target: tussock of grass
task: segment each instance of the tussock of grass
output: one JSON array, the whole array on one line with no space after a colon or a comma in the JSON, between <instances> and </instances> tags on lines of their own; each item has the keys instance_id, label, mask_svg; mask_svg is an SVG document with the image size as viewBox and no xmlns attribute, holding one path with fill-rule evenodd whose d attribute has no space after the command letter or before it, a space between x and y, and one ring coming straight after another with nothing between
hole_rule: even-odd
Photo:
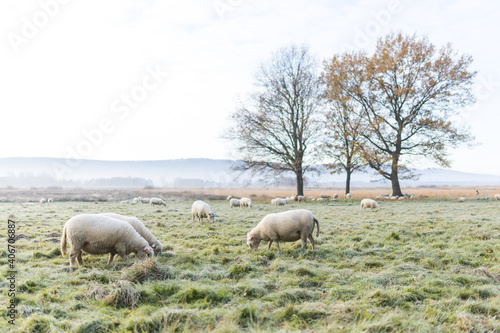
<instances>
[{"instance_id":1,"label":"tussock of grass","mask_svg":"<svg viewBox=\"0 0 500 333\"><path fill-rule=\"evenodd\" d=\"M113 306L117 308L132 308L136 304L140 297L140 293L136 291L131 282L124 280L120 280L111 283L106 287L98 285L95 286L90 290L85 293L85 298L90 300L94 299L97 300L101 300L107 305Z\"/></svg>"},{"instance_id":2,"label":"tussock of grass","mask_svg":"<svg viewBox=\"0 0 500 333\"><path fill-rule=\"evenodd\" d=\"M164 268L160 266L156 258L148 258L143 261L136 262L130 267L123 271L120 277L120 279L129 281L135 283L142 283L149 280L160 280L171 279L175 276L170 269Z\"/></svg>"}]
</instances>

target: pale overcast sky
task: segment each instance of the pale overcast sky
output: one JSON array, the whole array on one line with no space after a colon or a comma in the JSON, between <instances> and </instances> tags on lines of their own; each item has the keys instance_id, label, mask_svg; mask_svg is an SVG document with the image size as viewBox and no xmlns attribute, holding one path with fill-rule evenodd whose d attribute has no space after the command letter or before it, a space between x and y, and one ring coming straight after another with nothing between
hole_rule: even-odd
<instances>
[{"instance_id":1,"label":"pale overcast sky","mask_svg":"<svg viewBox=\"0 0 500 333\"><path fill-rule=\"evenodd\" d=\"M499 21L500 3L492 0L442 1L415 1L403 0L367 1L287 0L275 1L253 0L175 0L168 1L124 0L101 1L91 0L43 0L35 1L5 0L0 2L0 23L2 39L0 46L0 107L3 114L0 157L38 156L49 157L77 157L106 160L154 160L197 157L227 158L230 145L219 138L239 98L252 89L253 75L258 65L275 50L290 43L307 44L319 60L343 51L362 48L372 50L376 40L392 30L427 35L430 41L438 46L450 41L459 52L471 54L474 60L473 68L479 70L475 92L479 103L463 112L457 120L470 126L480 145L470 150L463 149L453 152L453 170L500 175L500 104Z\"/></svg>"}]
</instances>

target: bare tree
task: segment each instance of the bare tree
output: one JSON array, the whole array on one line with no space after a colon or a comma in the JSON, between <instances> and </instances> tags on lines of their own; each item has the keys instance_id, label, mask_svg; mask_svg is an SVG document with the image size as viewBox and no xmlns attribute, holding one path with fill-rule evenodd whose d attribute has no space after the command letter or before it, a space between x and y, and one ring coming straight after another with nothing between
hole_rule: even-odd
<instances>
[{"instance_id":1,"label":"bare tree","mask_svg":"<svg viewBox=\"0 0 500 333\"><path fill-rule=\"evenodd\" d=\"M261 65L256 75L255 91L249 96L248 102L237 110L232 116L234 126L227 131L226 138L235 141L237 145L238 153L242 156L243 164L238 165L240 170L250 170L257 173L277 178L287 173L295 174L298 195L303 195L304 179L304 174L312 169L308 160L312 156L311 152L318 132L318 123L316 119L321 101L319 83L317 73L317 62L309 53L308 48L293 45L280 49L266 62Z\"/></svg>"},{"instance_id":2,"label":"bare tree","mask_svg":"<svg viewBox=\"0 0 500 333\"><path fill-rule=\"evenodd\" d=\"M325 134L319 153L325 157L333 158L333 162L325 164L332 174L346 172L346 194L350 192L351 174L356 171L363 171L366 163L362 155L362 148L364 141L362 136L363 128L363 124L362 113L354 110L356 106L354 103L350 103L348 98L341 100L331 99L327 90L324 97L331 103L331 108L325 114L324 122Z\"/></svg>"},{"instance_id":3,"label":"bare tree","mask_svg":"<svg viewBox=\"0 0 500 333\"><path fill-rule=\"evenodd\" d=\"M422 156L427 157L444 167L449 167L450 162L447 156L448 148L472 141L471 137L467 130L453 125L449 118L461 108L475 101L470 89L477 72L468 70L473 58L467 55L459 56L449 43L438 50L425 38L417 39L416 35L408 36L393 33L379 40L374 54L370 56L363 52L349 53L334 56L326 65L324 76L331 98L335 100L342 100L348 97L359 105L367 130L361 133L367 143L363 148L363 154L369 165L385 178L391 181L393 195L402 195L399 182L399 178L415 176L402 162L402 156Z\"/></svg>"}]
</instances>

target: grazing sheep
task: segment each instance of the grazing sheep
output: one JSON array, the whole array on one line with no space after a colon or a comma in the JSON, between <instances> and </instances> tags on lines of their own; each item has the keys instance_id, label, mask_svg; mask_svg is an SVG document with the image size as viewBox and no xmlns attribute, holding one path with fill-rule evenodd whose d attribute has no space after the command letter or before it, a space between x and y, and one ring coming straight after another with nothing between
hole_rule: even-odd
<instances>
[{"instance_id":1,"label":"grazing sheep","mask_svg":"<svg viewBox=\"0 0 500 333\"><path fill-rule=\"evenodd\" d=\"M53 203L53 198L48 198L47 201L47 203Z\"/></svg>"},{"instance_id":2,"label":"grazing sheep","mask_svg":"<svg viewBox=\"0 0 500 333\"><path fill-rule=\"evenodd\" d=\"M500 194L494 194L493 199L496 200L500 200Z\"/></svg>"},{"instance_id":3,"label":"grazing sheep","mask_svg":"<svg viewBox=\"0 0 500 333\"><path fill-rule=\"evenodd\" d=\"M240 207L246 207L251 208L253 207L252 202L252 200L251 199L246 197L242 197L240 200Z\"/></svg>"},{"instance_id":4,"label":"grazing sheep","mask_svg":"<svg viewBox=\"0 0 500 333\"><path fill-rule=\"evenodd\" d=\"M403 197L398 197L398 200L405 200L406 198L406 196L401 196Z\"/></svg>"},{"instance_id":5,"label":"grazing sheep","mask_svg":"<svg viewBox=\"0 0 500 333\"><path fill-rule=\"evenodd\" d=\"M300 195L296 197L298 198L297 199L299 202L306 201L307 197L307 196L302 195L302 196Z\"/></svg>"},{"instance_id":6,"label":"grazing sheep","mask_svg":"<svg viewBox=\"0 0 500 333\"><path fill-rule=\"evenodd\" d=\"M68 220L64 226L61 241L61 252L64 257L67 253L67 241L71 244L70 261L70 266L76 265L77 260L79 266L83 266L82 251L92 254L104 254L109 253L108 266L117 254L126 262L130 253L135 253L138 258L142 260L149 256L154 255L154 251L145 239L139 235L131 225L126 222L97 214L82 214L73 217Z\"/></svg>"},{"instance_id":7,"label":"grazing sheep","mask_svg":"<svg viewBox=\"0 0 500 333\"><path fill-rule=\"evenodd\" d=\"M336 193L333 195L333 199L338 199L338 193Z\"/></svg>"},{"instance_id":8,"label":"grazing sheep","mask_svg":"<svg viewBox=\"0 0 500 333\"><path fill-rule=\"evenodd\" d=\"M232 199L233 198L232 195L229 195L226 199L226 201L228 201Z\"/></svg>"},{"instance_id":9,"label":"grazing sheep","mask_svg":"<svg viewBox=\"0 0 500 333\"><path fill-rule=\"evenodd\" d=\"M151 198L149 202L151 206L152 205L162 205L166 206L166 202L160 198L152 197L154 198Z\"/></svg>"},{"instance_id":10,"label":"grazing sheep","mask_svg":"<svg viewBox=\"0 0 500 333\"><path fill-rule=\"evenodd\" d=\"M465 197L461 197L457 200L460 202L465 202L466 200L466 198Z\"/></svg>"},{"instance_id":11,"label":"grazing sheep","mask_svg":"<svg viewBox=\"0 0 500 333\"><path fill-rule=\"evenodd\" d=\"M261 241L269 241L268 251L273 241L277 243L277 252L280 253L279 242L290 242L300 240L302 241L302 249L305 249L308 238L311 242L313 250L315 249L313 235L315 222L317 227L317 238L319 235L319 220L308 210L301 209L299 210L291 210L279 213L267 214L258 224L258 225L247 234L247 243L252 250L257 250Z\"/></svg>"},{"instance_id":12,"label":"grazing sheep","mask_svg":"<svg viewBox=\"0 0 500 333\"><path fill-rule=\"evenodd\" d=\"M239 199L234 198L230 199L230 208L236 207L240 207L240 199Z\"/></svg>"},{"instance_id":13,"label":"grazing sheep","mask_svg":"<svg viewBox=\"0 0 500 333\"><path fill-rule=\"evenodd\" d=\"M369 199L363 199L360 204L361 208L365 209L368 208L376 209L380 209L379 205L378 204L375 200Z\"/></svg>"},{"instance_id":14,"label":"grazing sheep","mask_svg":"<svg viewBox=\"0 0 500 333\"><path fill-rule=\"evenodd\" d=\"M135 217L130 216L126 216L114 213L102 213L99 215L103 215L112 218L124 221L131 225L149 244L153 249L156 256L160 255L162 251L163 247L162 245L150 231L146 227L140 220Z\"/></svg>"},{"instance_id":15,"label":"grazing sheep","mask_svg":"<svg viewBox=\"0 0 500 333\"><path fill-rule=\"evenodd\" d=\"M136 197L132 199L132 204L137 204L138 202L138 198Z\"/></svg>"},{"instance_id":16,"label":"grazing sheep","mask_svg":"<svg viewBox=\"0 0 500 333\"><path fill-rule=\"evenodd\" d=\"M276 205L276 198L274 199L272 199L271 202L272 205Z\"/></svg>"},{"instance_id":17,"label":"grazing sheep","mask_svg":"<svg viewBox=\"0 0 500 333\"><path fill-rule=\"evenodd\" d=\"M119 203L121 204L128 204L129 202L129 200L124 200Z\"/></svg>"},{"instance_id":18,"label":"grazing sheep","mask_svg":"<svg viewBox=\"0 0 500 333\"><path fill-rule=\"evenodd\" d=\"M141 198L140 202L146 204L150 203L150 198Z\"/></svg>"},{"instance_id":19,"label":"grazing sheep","mask_svg":"<svg viewBox=\"0 0 500 333\"><path fill-rule=\"evenodd\" d=\"M390 196L390 199L393 200L398 200L399 198L399 196Z\"/></svg>"},{"instance_id":20,"label":"grazing sheep","mask_svg":"<svg viewBox=\"0 0 500 333\"><path fill-rule=\"evenodd\" d=\"M332 199L333 198L329 195L323 194L322 193L321 198L328 200Z\"/></svg>"},{"instance_id":21,"label":"grazing sheep","mask_svg":"<svg viewBox=\"0 0 500 333\"><path fill-rule=\"evenodd\" d=\"M274 204L278 206L284 206L288 203L287 199L277 198L275 199L273 200L275 200Z\"/></svg>"},{"instance_id":22,"label":"grazing sheep","mask_svg":"<svg viewBox=\"0 0 500 333\"><path fill-rule=\"evenodd\" d=\"M348 193L345 195L345 199L351 199L351 195L352 194Z\"/></svg>"},{"instance_id":23,"label":"grazing sheep","mask_svg":"<svg viewBox=\"0 0 500 333\"><path fill-rule=\"evenodd\" d=\"M47 201L46 198L41 198L40 200L40 204L44 204L48 202Z\"/></svg>"},{"instance_id":24,"label":"grazing sheep","mask_svg":"<svg viewBox=\"0 0 500 333\"><path fill-rule=\"evenodd\" d=\"M215 222L215 215L208 204L200 200L198 200L193 203L192 208L192 213L193 221L197 216L200 222L202 218L208 218L211 222Z\"/></svg>"},{"instance_id":25,"label":"grazing sheep","mask_svg":"<svg viewBox=\"0 0 500 333\"><path fill-rule=\"evenodd\" d=\"M322 198L318 198L317 201L323 201L326 199Z\"/></svg>"}]
</instances>

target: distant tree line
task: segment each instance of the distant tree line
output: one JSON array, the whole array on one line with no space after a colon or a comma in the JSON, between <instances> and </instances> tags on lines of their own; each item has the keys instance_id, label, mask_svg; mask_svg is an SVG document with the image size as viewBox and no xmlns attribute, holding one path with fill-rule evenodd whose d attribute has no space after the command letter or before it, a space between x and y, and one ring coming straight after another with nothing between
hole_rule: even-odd
<instances>
[{"instance_id":1,"label":"distant tree line","mask_svg":"<svg viewBox=\"0 0 500 333\"><path fill-rule=\"evenodd\" d=\"M233 126L226 131L225 138L236 142L238 157L244 161L236 167L277 180L287 173L295 174L298 195L303 195L305 174L317 171L312 166L318 162L326 165L331 173L346 172L346 193L350 192L351 173L371 168L381 177L391 182L393 195L402 195L399 180L417 177L408 166L418 158L426 158L443 167L450 167L449 149L472 142L473 138L467 129L454 125L450 118L463 107L475 101L471 89L476 72L471 70L472 56L460 54L449 44L438 49L425 37L391 33L378 40L374 53L370 55L365 51L349 52L334 55L320 66L307 47L292 45L280 49L259 67L255 76L255 88L232 115Z\"/></svg>"}]
</instances>

